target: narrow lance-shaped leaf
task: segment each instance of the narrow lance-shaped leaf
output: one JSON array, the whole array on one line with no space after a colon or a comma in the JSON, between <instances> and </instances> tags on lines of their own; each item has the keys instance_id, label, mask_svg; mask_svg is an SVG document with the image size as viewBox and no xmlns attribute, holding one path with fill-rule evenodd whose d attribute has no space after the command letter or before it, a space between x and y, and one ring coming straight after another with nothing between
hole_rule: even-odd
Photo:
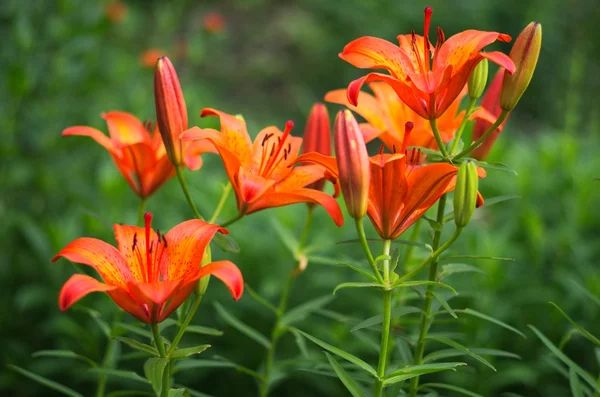
<instances>
[{"instance_id":1,"label":"narrow lance-shaped leaf","mask_svg":"<svg viewBox=\"0 0 600 397\"><path fill-rule=\"evenodd\" d=\"M345 282L347 283L342 283L336 286L333 292L334 296L339 289L353 288L375 288L380 289L384 287L380 284L376 283L356 282Z\"/></svg>"},{"instance_id":2,"label":"narrow lance-shaped leaf","mask_svg":"<svg viewBox=\"0 0 600 397\"><path fill-rule=\"evenodd\" d=\"M330 364L340 380L353 397L365 397L364 393L352 378L336 360L329 354L325 353Z\"/></svg>"},{"instance_id":3,"label":"narrow lance-shaped leaf","mask_svg":"<svg viewBox=\"0 0 600 397\"><path fill-rule=\"evenodd\" d=\"M443 389L453 391L467 396L474 397L484 397L483 395L469 391L469 390L452 385L440 383L428 383L420 386L419 389L425 389L429 388L438 389Z\"/></svg>"},{"instance_id":4,"label":"narrow lance-shaped leaf","mask_svg":"<svg viewBox=\"0 0 600 397\"><path fill-rule=\"evenodd\" d=\"M171 358L175 359L188 357L192 355L199 354L212 346L208 344L203 344L205 345L200 345L176 350L171 354Z\"/></svg>"},{"instance_id":5,"label":"narrow lance-shaped leaf","mask_svg":"<svg viewBox=\"0 0 600 397\"><path fill-rule=\"evenodd\" d=\"M19 367L14 365L9 364L7 367L36 382L46 387L56 391L64 395L72 397L84 397L83 395L63 385L51 380Z\"/></svg>"},{"instance_id":6,"label":"narrow lance-shaped leaf","mask_svg":"<svg viewBox=\"0 0 600 397\"><path fill-rule=\"evenodd\" d=\"M445 344L465 353L467 355L482 363L490 368L495 371L496 371L495 367L485 359L468 348L451 339L443 337L429 337L426 339L439 342Z\"/></svg>"},{"instance_id":7,"label":"narrow lance-shaped leaf","mask_svg":"<svg viewBox=\"0 0 600 397\"><path fill-rule=\"evenodd\" d=\"M33 358L41 357L70 358L82 361L86 363L92 367L98 367L98 364L90 358L84 356L68 350L41 350L34 353L32 355Z\"/></svg>"},{"instance_id":8,"label":"narrow lance-shaped leaf","mask_svg":"<svg viewBox=\"0 0 600 397\"><path fill-rule=\"evenodd\" d=\"M159 356L157 349L149 345L145 344L133 339L124 337L115 337L114 339L120 342L124 343L134 349L150 354L154 356Z\"/></svg>"},{"instance_id":9,"label":"narrow lance-shaped leaf","mask_svg":"<svg viewBox=\"0 0 600 397\"><path fill-rule=\"evenodd\" d=\"M354 332L361 329L373 326L379 324L383 322L383 313L375 316L368 318L362 321L351 329L350 332ZM404 306L397 309L392 310L391 314L391 318L396 318L400 317L404 315L415 313L422 313L422 310L416 307L408 306Z\"/></svg>"},{"instance_id":10,"label":"narrow lance-shaped leaf","mask_svg":"<svg viewBox=\"0 0 600 397\"><path fill-rule=\"evenodd\" d=\"M434 362L443 359L460 356L467 355L465 352L453 348L447 349L437 350L429 354L423 358L423 363ZM486 355L498 357L504 357L508 358L521 359L519 355L509 352L501 350L484 348L470 348L469 350L473 353L480 355Z\"/></svg>"},{"instance_id":11,"label":"narrow lance-shaped leaf","mask_svg":"<svg viewBox=\"0 0 600 397\"><path fill-rule=\"evenodd\" d=\"M576 329L589 340L595 344L599 346L600 346L600 340L593 335L582 327L576 323L558 306L554 303L552 302L548 302L557 309Z\"/></svg>"},{"instance_id":12,"label":"narrow lance-shaped leaf","mask_svg":"<svg viewBox=\"0 0 600 397\"><path fill-rule=\"evenodd\" d=\"M230 325L247 336L263 346L268 349L271 345L269 340L263 335L253 328L242 322L230 313L217 302L215 302L214 305L217 312L222 319Z\"/></svg>"},{"instance_id":13,"label":"narrow lance-shaped leaf","mask_svg":"<svg viewBox=\"0 0 600 397\"><path fill-rule=\"evenodd\" d=\"M448 303L443 294L440 294L433 292L432 293L434 297L440 304L450 315L456 319L458 317L454 311Z\"/></svg>"},{"instance_id":14,"label":"narrow lance-shaped leaf","mask_svg":"<svg viewBox=\"0 0 600 397\"><path fill-rule=\"evenodd\" d=\"M281 325L285 326L304 319L309 315L314 312L320 309L332 301L334 298L333 296L327 295L310 300L291 309L282 317L281 321Z\"/></svg>"},{"instance_id":15,"label":"narrow lance-shaped leaf","mask_svg":"<svg viewBox=\"0 0 600 397\"><path fill-rule=\"evenodd\" d=\"M116 377L137 381L142 383L149 384L149 381L143 377L142 377L135 372L131 371L113 369L99 368L93 368L88 370L89 372L100 375L104 375Z\"/></svg>"},{"instance_id":16,"label":"narrow lance-shaped leaf","mask_svg":"<svg viewBox=\"0 0 600 397\"><path fill-rule=\"evenodd\" d=\"M146 377L151 384L154 391L158 394L160 394L162 389L162 380L164 371L169 361L167 358L161 357L154 357L147 360L144 365L144 373Z\"/></svg>"},{"instance_id":17,"label":"narrow lance-shaped leaf","mask_svg":"<svg viewBox=\"0 0 600 397\"><path fill-rule=\"evenodd\" d=\"M575 370L571 367L569 370L569 380L571 391L573 397L584 397L583 391L580 382L579 378Z\"/></svg>"},{"instance_id":18,"label":"narrow lance-shaped leaf","mask_svg":"<svg viewBox=\"0 0 600 397\"><path fill-rule=\"evenodd\" d=\"M300 330L297 330L300 334L329 352L334 354L354 364L369 373L375 377L377 377L377 372L368 364L359 358L343 350L329 344L323 341Z\"/></svg>"},{"instance_id":19,"label":"narrow lance-shaped leaf","mask_svg":"<svg viewBox=\"0 0 600 397\"><path fill-rule=\"evenodd\" d=\"M458 362L450 362L448 363L443 363L419 365L413 365L398 369L386 375L383 381L384 386L388 386L392 384L426 374L450 370L455 371L456 367L466 365L466 363Z\"/></svg>"},{"instance_id":20,"label":"narrow lance-shaped leaf","mask_svg":"<svg viewBox=\"0 0 600 397\"><path fill-rule=\"evenodd\" d=\"M526 338L526 335L517 329L503 322L492 317L476 311L468 308L461 310L455 310L458 312L470 315L490 322L500 326L513 332L525 338Z\"/></svg>"}]
</instances>

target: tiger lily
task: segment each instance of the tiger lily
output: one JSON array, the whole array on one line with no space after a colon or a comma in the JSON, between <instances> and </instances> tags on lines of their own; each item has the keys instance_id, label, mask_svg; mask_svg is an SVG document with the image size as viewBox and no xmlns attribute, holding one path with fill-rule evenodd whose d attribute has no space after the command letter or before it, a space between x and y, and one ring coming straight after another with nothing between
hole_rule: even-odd
<instances>
[{"instance_id":1,"label":"tiger lily","mask_svg":"<svg viewBox=\"0 0 600 397\"><path fill-rule=\"evenodd\" d=\"M422 165L422 152L418 149L408 149L403 145L398 148L402 152L394 153L383 153L383 145L378 155L370 157L370 181L368 199L367 214L377 232L382 239L394 239L398 237L419 219L444 194L454 190L458 168L448 163L438 163ZM326 167L336 178L339 174L338 167L334 158L315 153L309 153L299 157L297 161L320 164ZM407 122L405 128L404 142L408 142L413 127L412 122ZM478 194L478 206L483 205L483 198ZM478 169L479 176L484 177L486 172L482 169Z\"/></svg>"},{"instance_id":2,"label":"tiger lily","mask_svg":"<svg viewBox=\"0 0 600 397\"><path fill-rule=\"evenodd\" d=\"M357 106L359 92L364 83L375 81L382 81L390 85L402 101L415 112L425 119L437 119L450 107L462 90L476 65L485 58L500 65L510 73L514 72L515 66L511 58L500 52L482 52L483 48L497 40L507 42L511 40L510 36L495 32L468 30L457 34L446 40L441 28L437 28L437 42L434 50L429 40L429 31L432 9L428 6L425 10L424 36L419 36L414 33L398 36L399 46L382 39L374 37L362 37L347 44L339 57L358 68L386 70L391 74L371 73L350 83L347 89L348 101Z\"/></svg>"},{"instance_id":3,"label":"tiger lily","mask_svg":"<svg viewBox=\"0 0 600 397\"><path fill-rule=\"evenodd\" d=\"M220 154L236 196L239 217L265 209L303 202L322 205L339 227L343 224L343 216L339 206L334 198L323 192L305 187L321 179L330 177L321 165L311 165L291 167L295 162L303 139L289 135L294 123L287 121L284 133L272 125L260 131L253 144L247 131L246 124L242 119L214 109L203 109L201 116L219 116L221 125L220 131L212 129L198 129L186 131L182 136L182 140L205 140L211 143Z\"/></svg>"},{"instance_id":4,"label":"tiger lily","mask_svg":"<svg viewBox=\"0 0 600 397\"><path fill-rule=\"evenodd\" d=\"M175 174L175 169L169 161L162 139L157 127L152 132L150 123L144 124L131 114L117 111L107 112L101 115L106 120L110 137L95 128L84 126L69 127L62 132L62 136L88 136L107 149L121 173L136 194L143 199L151 195ZM198 143L188 143L185 149L186 155L185 160L188 168L195 170L201 167L202 163L199 154L213 150L209 145Z\"/></svg>"},{"instance_id":5,"label":"tiger lily","mask_svg":"<svg viewBox=\"0 0 600 397\"><path fill-rule=\"evenodd\" d=\"M208 275L213 275L223 281L237 301L242 294L244 286L242 275L237 267L229 261L219 261L200 266L206 249L216 232L229 233L219 226L199 220L190 220L177 225L164 235L158 230L154 231L151 227L152 217L150 213L145 213L145 228L125 225L114 225L117 248L101 240L90 238L79 238L70 243L53 258L52 263L63 257L73 262L92 266L100 275L105 283L84 274L74 274L64 285L59 296L59 307L63 311L91 292L107 292L117 305L141 321L151 324L162 322L192 293L199 279Z\"/></svg>"},{"instance_id":6,"label":"tiger lily","mask_svg":"<svg viewBox=\"0 0 600 397\"><path fill-rule=\"evenodd\" d=\"M313 152L317 152L326 155L331 155L331 128L329 114L326 107L321 103L315 103L312 108L306 123L302 148L302 153ZM322 179L307 186L307 188L318 190L323 190L325 183L325 179ZM310 206L315 204L309 203Z\"/></svg>"},{"instance_id":7,"label":"tiger lily","mask_svg":"<svg viewBox=\"0 0 600 397\"><path fill-rule=\"evenodd\" d=\"M394 147L398 148L404 145L408 147L415 146L439 150L429 122L417 114L399 99L395 92L388 84L381 82L373 82L368 84L374 95L361 91L358 95L358 104L355 106L350 103L344 89L333 90L327 93L324 99L328 102L344 105L364 118L367 123L361 123L360 128L367 143L379 137L392 152ZM451 140L460 125L465 114L464 110L458 113L460 103L466 94L466 90L463 90L443 115L437 121L442 141L447 142ZM411 121L415 124L413 131L409 136L407 142L403 142L404 136L404 126L407 121Z\"/></svg>"}]
</instances>

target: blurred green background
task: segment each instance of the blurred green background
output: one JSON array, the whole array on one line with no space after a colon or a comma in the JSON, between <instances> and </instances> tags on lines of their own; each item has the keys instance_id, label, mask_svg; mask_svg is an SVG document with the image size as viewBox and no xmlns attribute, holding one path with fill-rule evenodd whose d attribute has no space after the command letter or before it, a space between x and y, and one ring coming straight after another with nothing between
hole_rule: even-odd
<instances>
[{"instance_id":1,"label":"blurred green background","mask_svg":"<svg viewBox=\"0 0 600 397\"><path fill-rule=\"evenodd\" d=\"M347 42L365 34L393 40L398 33L421 32L423 6L433 6L433 24L443 26L447 36L468 28L502 31L515 37L531 19L543 24L543 48L533 80L490 156L517 170L518 176L493 169L482 183L484 196L517 195L521 198L478 210L474 221L452 250L458 253L511 257L516 261L469 261L488 274L466 273L446 280L462 292L451 303L456 309L469 307L503 320L526 333L527 340L490 323L467 317L434 325L435 330L453 331L464 345L508 350L522 358L491 358L498 373L476 362L460 372L429 377L467 388L485 396L567 396L571 394L564 367L526 326L533 323L557 346L571 326L547 303L553 300L592 333L600 334L600 309L576 284L600 297L600 184L599 135L600 43L597 32L600 8L591 0L510 0L428 1L309 0L305 1L248 0L200 1L126 1L122 19L107 13L108 2L65 0L34 1L3 0L0 5L2 44L0 48L0 283L0 393L4 396L59 396L5 367L13 363L92 396L95 379L80 361L32 356L39 349L67 349L101 361L107 340L87 312L74 309L62 314L57 307L58 290L75 268L65 260L50 265L49 258L75 237L92 236L113 242L111 223L135 223L138 203L104 149L88 138L60 138L61 130L72 125L89 125L107 131L99 113L110 110L125 110L143 119L154 119L153 70L141 61L144 51L158 48L171 57L180 76L192 125L216 127L215 120L200 119L199 112L204 106L244 115L252 135L268 124L282 127L287 119L296 121L295 135L301 135L310 106L331 89L341 88L363 73L336 57ZM304 204L253 215L229 228L241 247L241 254L226 254L215 249L215 257L232 259L242 269L247 283L273 303L294 261L273 228L274 220L299 236L307 212ZM224 329L224 337L187 336L184 343L212 343L206 356L219 355L259 371L265 350L218 318L211 303L217 300L244 322L268 335L273 316L247 294L234 304L221 284L213 281L194 323ZM349 332L353 321L380 313L380 296L372 291L341 290L327 307L296 326L375 363L378 331ZM326 362L320 350L310 345L312 360L302 359L291 335L281 341L277 359L289 359L275 369L281 377L274 389L273 396L343 396L347 393L337 379L311 373L316 361ZM256 395L254 379L230 369L200 369L179 372L176 379L186 386L217 397ZM293 288L290 306L330 293L338 283L357 279L350 270L313 259ZM203 169L186 175L196 202L203 214L212 213L226 179L219 157L206 155ZM335 244L354 237L350 224L338 230L323 210L318 207L311 241L320 243L317 255L324 258L361 257L357 246ZM165 230L192 216L175 179L150 199L148 208L155 213L156 225ZM575 334L563 347L566 354L596 377L600 364L590 342ZM117 310L106 296L95 293L77 306L95 308L109 324ZM225 25L216 32L206 28L205 16L213 11L222 15ZM127 380L110 378L109 390L140 386ZM130 358L120 366L140 372L142 361ZM397 334L415 334L414 319L402 325ZM235 214L234 200L228 200L223 219ZM511 45L494 46L508 53ZM429 239L424 226L421 238Z\"/></svg>"}]
</instances>

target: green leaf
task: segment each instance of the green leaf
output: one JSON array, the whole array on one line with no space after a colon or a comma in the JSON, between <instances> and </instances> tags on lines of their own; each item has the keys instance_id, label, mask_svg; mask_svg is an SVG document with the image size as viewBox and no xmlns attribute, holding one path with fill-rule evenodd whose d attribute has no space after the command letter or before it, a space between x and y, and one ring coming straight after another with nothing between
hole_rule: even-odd
<instances>
[{"instance_id":1,"label":"green leaf","mask_svg":"<svg viewBox=\"0 0 600 397\"><path fill-rule=\"evenodd\" d=\"M600 306L600 298L599 298L590 292L585 288L573 280L571 280L574 285L582 292L593 302Z\"/></svg>"},{"instance_id":2,"label":"green leaf","mask_svg":"<svg viewBox=\"0 0 600 397\"><path fill-rule=\"evenodd\" d=\"M207 344L203 344L205 345L201 345L180 349L176 349L170 356L171 358L176 359L189 357L189 356L202 353L202 352L211 347L211 345Z\"/></svg>"},{"instance_id":3,"label":"green leaf","mask_svg":"<svg viewBox=\"0 0 600 397\"><path fill-rule=\"evenodd\" d=\"M94 320L101 330L105 336L109 339L111 338L111 328L106 321L101 318L101 314L97 311L86 307L81 305L77 305L72 309L81 311L87 314Z\"/></svg>"},{"instance_id":4,"label":"green leaf","mask_svg":"<svg viewBox=\"0 0 600 397\"><path fill-rule=\"evenodd\" d=\"M115 337L114 339L120 342L124 343L132 348L137 350L140 351L145 352L154 356L159 356L157 349L149 345L145 344L133 339L125 337Z\"/></svg>"},{"instance_id":5,"label":"green leaf","mask_svg":"<svg viewBox=\"0 0 600 397\"><path fill-rule=\"evenodd\" d=\"M365 276L373 281L377 281L376 277L375 277L371 274L359 268L347 263L343 262L337 262L337 264L342 265L351 269L352 270L357 272Z\"/></svg>"},{"instance_id":6,"label":"green leaf","mask_svg":"<svg viewBox=\"0 0 600 397\"><path fill-rule=\"evenodd\" d=\"M407 240L401 239L396 239L392 241L394 242L392 243L399 243L399 244L412 246L424 249L428 251L428 252L432 252L434 251L431 245L429 244L424 243L416 241Z\"/></svg>"},{"instance_id":7,"label":"green leaf","mask_svg":"<svg viewBox=\"0 0 600 397\"><path fill-rule=\"evenodd\" d=\"M466 353L453 348L451 349L444 349L435 351L429 354L423 358L423 363L434 362L443 359L465 355ZM517 359L522 359L519 355L509 352L501 350L494 349L480 348L471 348L470 351L476 354L483 355L512 358Z\"/></svg>"},{"instance_id":8,"label":"green leaf","mask_svg":"<svg viewBox=\"0 0 600 397\"><path fill-rule=\"evenodd\" d=\"M173 372L174 373L181 371L192 369L209 368L235 368L235 364L223 361L206 359L189 359L177 361L174 367Z\"/></svg>"},{"instance_id":9,"label":"green leaf","mask_svg":"<svg viewBox=\"0 0 600 397\"><path fill-rule=\"evenodd\" d=\"M492 370L497 371L494 366L482 357L466 347L451 339L444 337L428 337L427 340L431 340L448 345L462 352L480 362L492 369Z\"/></svg>"},{"instance_id":10,"label":"green leaf","mask_svg":"<svg viewBox=\"0 0 600 397\"><path fill-rule=\"evenodd\" d=\"M159 326L159 330L161 333L168 328L179 324L177 321L172 318L167 318L158 325ZM150 335L150 338L153 338L152 333L148 331Z\"/></svg>"},{"instance_id":11,"label":"green leaf","mask_svg":"<svg viewBox=\"0 0 600 397\"><path fill-rule=\"evenodd\" d=\"M88 370L89 372L100 375L104 375L116 377L137 381L142 383L149 384L149 381L143 377L142 377L135 372L131 371L113 369L99 368L93 368Z\"/></svg>"},{"instance_id":12,"label":"green leaf","mask_svg":"<svg viewBox=\"0 0 600 397\"><path fill-rule=\"evenodd\" d=\"M407 281L392 285L392 288L398 288L413 287L427 285L427 286L431 285L440 287L445 288L450 290L455 294L457 294L456 290L452 287L446 284L440 283L441 282L422 280L418 280L414 281Z\"/></svg>"},{"instance_id":13,"label":"green leaf","mask_svg":"<svg viewBox=\"0 0 600 397\"><path fill-rule=\"evenodd\" d=\"M595 344L600 346L600 340L576 323L558 306L554 303L552 302L548 302L557 309L575 328L583 335L588 339Z\"/></svg>"},{"instance_id":14,"label":"green leaf","mask_svg":"<svg viewBox=\"0 0 600 397\"><path fill-rule=\"evenodd\" d=\"M442 265L442 270L438 276L440 280L453 274L458 273L471 272L475 272L483 274L487 274L484 271L474 266L462 263L450 263Z\"/></svg>"},{"instance_id":15,"label":"green leaf","mask_svg":"<svg viewBox=\"0 0 600 397\"><path fill-rule=\"evenodd\" d=\"M117 328L120 328L128 331L137 335L145 337L149 339L152 339L152 333L149 331L145 329L128 324L124 323L117 323Z\"/></svg>"},{"instance_id":16,"label":"green leaf","mask_svg":"<svg viewBox=\"0 0 600 397\"><path fill-rule=\"evenodd\" d=\"M292 324L295 322L304 320L307 316L316 311L320 309L332 301L334 297L330 295L327 295L310 300L293 308L286 313L281 319L281 325L284 326Z\"/></svg>"},{"instance_id":17,"label":"green leaf","mask_svg":"<svg viewBox=\"0 0 600 397\"><path fill-rule=\"evenodd\" d=\"M296 331L314 343L318 345L328 351L354 364L372 375L377 378L377 372L368 364L364 361L357 357L351 354L329 344L323 341L300 330Z\"/></svg>"},{"instance_id":18,"label":"green leaf","mask_svg":"<svg viewBox=\"0 0 600 397\"><path fill-rule=\"evenodd\" d=\"M450 390L467 396L474 397L485 397L480 394L472 392L468 390L455 386L447 384L439 383L426 383L428 384L424 384L419 387L420 389L424 388L428 388L441 389Z\"/></svg>"},{"instance_id":19,"label":"green leaf","mask_svg":"<svg viewBox=\"0 0 600 397\"><path fill-rule=\"evenodd\" d=\"M448 363L443 363L419 365L411 365L396 370L390 373L383 378L383 383L384 387L395 383L426 374L450 370L455 371L456 367L466 365L466 363L458 362L450 362Z\"/></svg>"},{"instance_id":20,"label":"green leaf","mask_svg":"<svg viewBox=\"0 0 600 397\"><path fill-rule=\"evenodd\" d=\"M295 329L291 329L291 331L294 336L295 342L299 350L303 357L308 358L309 358L309 355L305 340L299 332Z\"/></svg>"},{"instance_id":21,"label":"green leaf","mask_svg":"<svg viewBox=\"0 0 600 397\"><path fill-rule=\"evenodd\" d=\"M215 355L213 358L229 364L239 372L249 375L259 380L263 380L263 376L255 371L240 365L225 358L221 356Z\"/></svg>"},{"instance_id":22,"label":"green leaf","mask_svg":"<svg viewBox=\"0 0 600 397\"><path fill-rule=\"evenodd\" d=\"M153 389L157 395L160 395L162 388L162 380L164 371L169 362L168 358L160 357L152 357L145 362L143 367L145 376L151 384Z\"/></svg>"},{"instance_id":23,"label":"green leaf","mask_svg":"<svg viewBox=\"0 0 600 397\"><path fill-rule=\"evenodd\" d=\"M353 379L335 359L329 354L326 351L325 354L330 364L340 380L353 397L365 397L364 393L356 383Z\"/></svg>"},{"instance_id":24,"label":"green leaf","mask_svg":"<svg viewBox=\"0 0 600 397\"><path fill-rule=\"evenodd\" d=\"M431 228L435 231L442 231L442 227L440 224L440 223L433 219L425 216L423 216L422 219L425 219L429 224Z\"/></svg>"},{"instance_id":25,"label":"green leaf","mask_svg":"<svg viewBox=\"0 0 600 397\"><path fill-rule=\"evenodd\" d=\"M573 367L569 367L569 381L572 394L573 397L584 397L583 391L580 382L579 378Z\"/></svg>"},{"instance_id":26,"label":"green leaf","mask_svg":"<svg viewBox=\"0 0 600 397\"><path fill-rule=\"evenodd\" d=\"M83 395L63 385L27 370L20 367L14 365L8 364L7 367L36 382L47 387L56 391L62 394L73 397L84 397Z\"/></svg>"},{"instance_id":27,"label":"green leaf","mask_svg":"<svg viewBox=\"0 0 600 397\"><path fill-rule=\"evenodd\" d=\"M271 346L270 341L263 335L253 328L244 323L238 319L226 310L222 305L215 301L214 306L220 317L231 326L243 333L250 338L263 346L268 350Z\"/></svg>"},{"instance_id":28,"label":"green leaf","mask_svg":"<svg viewBox=\"0 0 600 397\"><path fill-rule=\"evenodd\" d=\"M600 393L600 387L592 376L582 369L574 362L561 351L549 340L533 325L527 325L546 346L550 351L564 363L571 368L584 380L598 393Z\"/></svg>"},{"instance_id":29,"label":"green leaf","mask_svg":"<svg viewBox=\"0 0 600 397\"><path fill-rule=\"evenodd\" d=\"M362 321L352 328L349 332L354 332L361 329L373 326L379 324L383 322L383 313L375 316L368 318ZM409 306L404 306L397 309L392 310L391 315L392 318L400 317L407 314L418 313L422 313L423 311L417 307Z\"/></svg>"},{"instance_id":30,"label":"green leaf","mask_svg":"<svg viewBox=\"0 0 600 397\"><path fill-rule=\"evenodd\" d=\"M170 389L168 393L168 397L190 397L190 392L186 389Z\"/></svg>"},{"instance_id":31,"label":"green leaf","mask_svg":"<svg viewBox=\"0 0 600 397\"><path fill-rule=\"evenodd\" d=\"M245 289L255 301L262 305L274 313L277 314L278 311L277 308L260 295L246 283L245 284Z\"/></svg>"},{"instance_id":32,"label":"green leaf","mask_svg":"<svg viewBox=\"0 0 600 397\"><path fill-rule=\"evenodd\" d=\"M443 294L438 294L434 292L431 293L434 297L440 304L450 315L456 319L458 317L455 312L448 303Z\"/></svg>"},{"instance_id":33,"label":"green leaf","mask_svg":"<svg viewBox=\"0 0 600 397\"><path fill-rule=\"evenodd\" d=\"M514 263L515 259L514 258L504 257L485 256L469 255L450 255L448 256L444 256L440 257L440 261L443 260L467 259L487 260L502 261L513 261Z\"/></svg>"},{"instance_id":34,"label":"green leaf","mask_svg":"<svg viewBox=\"0 0 600 397\"><path fill-rule=\"evenodd\" d=\"M334 296L338 290L348 288L375 288L382 289L383 287L381 284L377 283L355 282L345 282L347 283L342 283L336 286L333 292Z\"/></svg>"},{"instance_id":35,"label":"green leaf","mask_svg":"<svg viewBox=\"0 0 600 397\"><path fill-rule=\"evenodd\" d=\"M503 202L515 199L520 199L521 197L517 195L501 195L503 196L498 196L490 198L486 198L484 206L478 208L487 208L493 205Z\"/></svg>"},{"instance_id":36,"label":"green leaf","mask_svg":"<svg viewBox=\"0 0 600 397\"><path fill-rule=\"evenodd\" d=\"M184 331L202 335L217 336L221 336L224 334L223 331L217 329L204 326L190 325L186 328L186 330Z\"/></svg>"},{"instance_id":37,"label":"green leaf","mask_svg":"<svg viewBox=\"0 0 600 397\"><path fill-rule=\"evenodd\" d=\"M191 397L214 397L214 396L191 389L191 388L176 384L175 386L178 387L184 387L188 392Z\"/></svg>"},{"instance_id":38,"label":"green leaf","mask_svg":"<svg viewBox=\"0 0 600 397\"><path fill-rule=\"evenodd\" d=\"M458 312L470 315L493 323L511 331L525 338L526 338L526 335L517 329L501 321L489 316L471 309L467 308L462 310L455 310Z\"/></svg>"},{"instance_id":39,"label":"green leaf","mask_svg":"<svg viewBox=\"0 0 600 397\"><path fill-rule=\"evenodd\" d=\"M240 248L238 244L234 238L227 234L216 233L212 240L222 251L227 252L240 253Z\"/></svg>"},{"instance_id":40,"label":"green leaf","mask_svg":"<svg viewBox=\"0 0 600 397\"><path fill-rule=\"evenodd\" d=\"M298 253L299 247L299 241L295 237L293 233L287 228L282 225L277 219L271 217L271 222L274 229L276 233L283 243L289 250L294 256Z\"/></svg>"},{"instance_id":41,"label":"green leaf","mask_svg":"<svg viewBox=\"0 0 600 397\"><path fill-rule=\"evenodd\" d=\"M375 263L377 263L382 262L387 260L391 260L391 256L389 255L383 254L378 256L374 259Z\"/></svg>"},{"instance_id":42,"label":"green leaf","mask_svg":"<svg viewBox=\"0 0 600 397\"><path fill-rule=\"evenodd\" d=\"M511 173L516 176L518 176L517 172L515 170L508 166L500 162L488 163L484 161L480 161L473 159L471 159L475 164L483 168L488 169L494 169L504 171L510 173Z\"/></svg>"},{"instance_id":43,"label":"green leaf","mask_svg":"<svg viewBox=\"0 0 600 397\"><path fill-rule=\"evenodd\" d=\"M32 354L32 357L36 358L39 357L49 357L64 358L68 358L80 360L86 363L92 367L98 367L98 364L96 362L89 358L69 350L40 350Z\"/></svg>"},{"instance_id":44,"label":"green leaf","mask_svg":"<svg viewBox=\"0 0 600 397\"><path fill-rule=\"evenodd\" d=\"M116 397L135 396L146 396L155 397L156 395L155 393L145 392L146 391L132 390L117 390L119 391L114 391L107 394L106 393L106 397Z\"/></svg>"}]
</instances>

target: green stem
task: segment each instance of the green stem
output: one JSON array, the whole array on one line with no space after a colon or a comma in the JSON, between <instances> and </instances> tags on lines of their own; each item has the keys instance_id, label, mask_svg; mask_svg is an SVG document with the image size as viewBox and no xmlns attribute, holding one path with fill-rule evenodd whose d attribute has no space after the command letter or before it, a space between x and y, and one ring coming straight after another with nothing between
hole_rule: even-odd
<instances>
[{"instance_id":1,"label":"green stem","mask_svg":"<svg viewBox=\"0 0 600 397\"><path fill-rule=\"evenodd\" d=\"M220 224L221 227L225 227L229 226L234 223L241 219L245 214L240 212L234 217Z\"/></svg>"},{"instance_id":2,"label":"green stem","mask_svg":"<svg viewBox=\"0 0 600 397\"><path fill-rule=\"evenodd\" d=\"M102 361L101 368L105 369L110 367L110 361L119 342L111 338L108 342L106 350ZM98 381L96 393L96 397L104 397L105 393L107 376L103 374L101 374L98 379ZM120 320L124 312L118 311L115 315L113 321L112 327L113 329Z\"/></svg>"},{"instance_id":3,"label":"green stem","mask_svg":"<svg viewBox=\"0 0 600 397\"><path fill-rule=\"evenodd\" d=\"M184 178L183 171L183 167L181 166L176 166L176 173L183 191L186 198L190 207L192 210L196 218L200 219L204 219L195 206L192 198Z\"/></svg>"},{"instance_id":4,"label":"green stem","mask_svg":"<svg viewBox=\"0 0 600 397\"><path fill-rule=\"evenodd\" d=\"M139 226L141 226L144 218L144 213L146 206L147 202L147 198L142 198L140 202L138 212L137 223L135 223Z\"/></svg>"},{"instance_id":5,"label":"green stem","mask_svg":"<svg viewBox=\"0 0 600 397\"><path fill-rule=\"evenodd\" d=\"M159 331L158 323L153 323L151 326L152 331L154 340L160 356L162 358L168 358L165 352L165 348L164 343ZM167 397L170 386L170 371L166 367L163 373L161 393L161 397Z\"/></svg>"},{"instance_id":6,"label":"green stem","mask_svg":"<svg viewBox=\"0 0 600 397\"><path fill-rule=\"evenodd\" d=\"M210 220L209 219L209 223L215 223L215 222L220 214L229 195L232 189L232 187L231 183L228 183L223 190L220 200Z\"/></svg>"},{"instance_id":7,"label":"green stem","mask_svg":"<svg viewBox=\"0 0 600 397\"><path fill-rule=\"evenodd\" d=\"M269 388L270 378L276 351L277 344L279 339L282 335L281 322L288 304L289 295L297 274L296 272L299 262L297 262L289 275L281 296L276 313L276 318L271 333L271 341L266 353L265 365L263 375L260 382L259 393L259 397L267 397ZM312 221L313 207L309 207L306 220L298 248L297 256L299 257L303 247L307 239Z\"/></svg>"},{"instance_id":8,"label":"green stem","mask_svg":"<svg viewBox=\"0 0 600 397\"><path fill-rule=\"evenodd\" d=\"M425 345L425 342L429 326L430 315L434 285L428 285L426 292L423 313L421 317L420 328L419 334L415 351L414 365L420 365L422 362ZM443 228L443 221L445 210L447 196L443 195L440 199L438 204L437 221ZM437 277L438 264L437 257L436 260L430 261L430 265L428 279L430 281L435 281ZM439 247L442 232L442 228L435 231L432 246L436 253ZM409 397L415 397L416 395L419 383L419 376L411 379L411 384Z\"/></svg>"},{"instance_id":9,"label":"green stem","mask_svg":"<svg viewBox=\"0 0 600 397\"><path fill-rule=\"evenodd\" d=\"M508 116L510 112L503 110L502 112L496 121L478 140L474 142L467 148L454 157L454 159L459 159L469 154L483 143L502 123Z\"/></svg>"},{"instance_id":10,"label":"green stem","mask_svg":"<svg viewBox=\"0 0 600 397\"><path fill-rule=\"evenodd\" d=\"M375 261L371 252L365 235L363 222L361 217L361 219L355 219L355 223L356 229L361 245L362 246L368 261L373 273L377 279L379 283L384 284L384 280L381 275L376 265Z\"/></svg>"},{"instance_id":11,"label":"green stem","mask_svg":"<svg viewBox=\"0 0 600 397\"><path fill-rule=\"evenodd\" d=\"M374 397L381 397L383 392L383 383L382 379L384 378L387 361L387 357L389 348L389 341L391 322L391 312L392 290L385 290L383 298L384 307L383 308L383 319L379 358L377 373L379 379L376 381L374 391ZM390 280L390 260L386 259L383 266L384 274L384 281L387 285ZM383 255L390 255L391 240L388 239L383 241Z\"/></svg>"},{"instance_id":12,"label":"green stem","mask_svg":"<svg viewBox=\"0 0 600 397\"><path fill-rule=\"evenodd\" d=\"M463 119L460 126L455 135L454 141L451 149L450 154L454 153L457 147L461 137L464 129L468 121L474 107L477 101L477 98L471 98L468 105Z\"/></svg>"},{"instance_id":13,"label":"green stem","mask_svg":"<svg viewBox=\"0 0 600 397\"><path fill-rule=\"evenodd\" d=\"M184 320L179 328L177 333L168 351L167 355L171 355L178 345L185 333L187 328L192 320L201 302L203 295L195 294L193 302L190 309L187 314Z\"/></svg>"},{"instance_id":14,"label":"green stem","mask_svg":"<svg viewBox=\"0 0 600 397\"><path fill-rule=\"evenodd\" d=\"M437 144L441 153L444 158L448 158L448 153L442 140L441 137L437 124L437 120L435 119L431 119L430 122L431 127Z\"/></svg>"}]
</instances>

